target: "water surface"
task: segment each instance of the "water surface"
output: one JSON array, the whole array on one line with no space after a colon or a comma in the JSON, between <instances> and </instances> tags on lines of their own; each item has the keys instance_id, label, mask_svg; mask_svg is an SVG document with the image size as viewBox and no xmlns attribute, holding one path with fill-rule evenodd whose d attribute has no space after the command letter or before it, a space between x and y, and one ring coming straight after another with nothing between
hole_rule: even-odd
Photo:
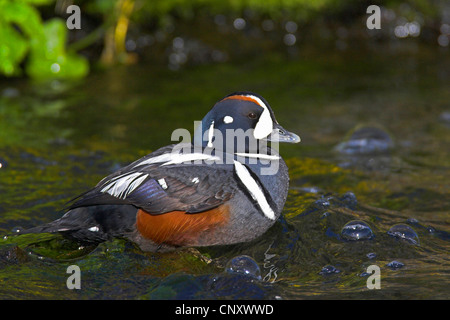
<instances>
[{"instance_id":1,"label":"water surface","mask_svg":"<svg viewBox=\"0 0 450 320\"><path fill-rule=\"evenodd\" d=\"M143 65L98 71L78 83L56 82L35 84L22 80L2 80L0 95L0 233L9 236L0 241L0 297L4 299L213 299L220 298L255 299L346 298L369 299L449 299L449 186L450 104L450 62L448 50L416 46L405 50L387 47L370 50L348 48L346 52L321 52L306 49L293 58L278 54L265 55L246 63L226 63L189 67L170 72L165 66ZM66 202L97 183L102 177L161 146L171 143L171 132L178 127L193 131L194 120L200 120L217 100L232 91L251 90L264 96L272 106L280 123L302 137L299 145L281 145L281 152L290 167L291 186L283 217L263 237L246 244L161 254L144 254L131 244L121 240L101 244L96 248L81 248L56 236L46 235L13 236L14 230L31 227L61 217ZM384 149L366 152L335 150L337 146L363 127L375 127L384 133L374 136ZM242 255L250 257L251 268L259 267L259 276L230 271L230 260ZM81 290L67 290L67 266L77 264L82 271ZM381 290L369 290L366 285L369 265L379 266L381 274ZM355 220L365 233L358 235L346 225Z\"/></svg>"}]
</instances>

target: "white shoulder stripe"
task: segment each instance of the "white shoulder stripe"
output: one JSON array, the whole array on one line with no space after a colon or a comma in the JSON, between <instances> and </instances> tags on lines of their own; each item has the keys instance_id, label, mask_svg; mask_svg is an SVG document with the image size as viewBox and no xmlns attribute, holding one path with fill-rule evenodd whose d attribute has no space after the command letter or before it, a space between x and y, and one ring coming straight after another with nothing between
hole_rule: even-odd
<instances>
[{"instance_id":1,"label":"white shoulder stripe","mask_svg":"<svg viewBox=\"0 0 450 320\"><path fill-rule=\"evenodd\" d=\"M213 161L220 160L219 157L201 153L189 153L185 154L175 153L168 153L164 154L144 160L133 167L137 167L142 165L155 164L159 163L163 166L175 164L180 164L186 162L194 161L199 160L206 160Z\"/></svg>"},{"instance_id":2,"label":"white shoulder stripe","mask_svg":"<svg viewBox=\"0 0 450 320\"><path fill-rule=\"evenodd\" d=\"M114 178L107 183L101 190L102 193L107 193L117 198L124 199L140 185L142 184L144 180L148 177L148 175L140 172L129 173L123 174Z\"/></svg>"},{"instance_id":3,"label":"white shoulder stripe","mask_svg":"<svg viewBox=\"0 0 450 320\"><path fill-rule=\"evenodd\" d=\"M265 216L271 220L275 220L275 214L268 202L263 192L257 183L253 178L244 165L237 161L234 161L234 165L236 173L239 178L245 186L251 195L253 199L257 202Z\"/></svg>"},{"instance_id":4,"label":"white shoulder stripe","mask_svg":"<svg viewBox=\"0 0 450 320\"><path fill-rule=\"evenodd\" d=\"M282 158L279 156L275 155L271 155L256 153L235 153L235 155L244 157L253 158L257 158L267 160L279 160Z\"/></svg>"}]
</instances>

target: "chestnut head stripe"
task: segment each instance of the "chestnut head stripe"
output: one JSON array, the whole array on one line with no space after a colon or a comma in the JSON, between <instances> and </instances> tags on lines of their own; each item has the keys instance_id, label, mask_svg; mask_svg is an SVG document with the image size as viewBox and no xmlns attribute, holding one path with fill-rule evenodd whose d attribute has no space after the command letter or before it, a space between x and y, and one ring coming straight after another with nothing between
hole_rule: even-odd
<instances>
[{"instance_id":1,"label":"chestnut head stripe","mask_svg":"<svg viewBox=\"0 0 450 320\"><path fill-rule=\"evenodd\" d=\"M222 101L230 99L239 100L249 101L254 103L264 109L254 129L253 135L255 139L261 139L265 138L272 133L273 127L273 122L274 122L272 118L269 110L265 103L259 98L253 95L234 95L224 98Z\"/></svg>"}]
</instances>

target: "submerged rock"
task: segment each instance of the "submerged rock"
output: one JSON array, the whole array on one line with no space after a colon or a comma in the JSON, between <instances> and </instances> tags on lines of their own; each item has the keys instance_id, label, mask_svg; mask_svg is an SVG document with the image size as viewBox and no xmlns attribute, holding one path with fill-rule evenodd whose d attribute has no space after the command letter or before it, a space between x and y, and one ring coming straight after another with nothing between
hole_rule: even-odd
<instances>
[{"instance_id":1,"label":"submerged rock","mask_svg":"<svg viewBox=\"0 0 450 320\"><path fill-rule=\"evenodd\" d=\"M393 141L389 134L382 129L378 127L374 126L365 126L354 129L349 135L347 139L336 146L335 150L343 154L353 155L358 154L371 154L375 153L386 152L390 150L394 145Z\"/></svg>"},{"instance_id":2,"label":"submerged rock","mask_svg":"<svg viewBox=\"0 0 450 320\"><path fill-rule=\"evenodd\" d=\"M1 248L0 249L0 267L7 265L24 263L30 260L26 252L17 246L15 245L6 245Z\"/></svg>"}]
</instances>

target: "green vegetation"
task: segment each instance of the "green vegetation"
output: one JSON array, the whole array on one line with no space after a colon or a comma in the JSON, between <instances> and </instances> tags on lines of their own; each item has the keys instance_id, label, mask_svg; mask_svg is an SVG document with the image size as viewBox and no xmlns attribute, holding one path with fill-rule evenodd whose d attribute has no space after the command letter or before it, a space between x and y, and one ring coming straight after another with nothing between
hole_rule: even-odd
<instances>
[{"instance_id":1,"label":"green vegetation","mask_svg":"<svg viewBox=\"0 0 450 320\"><path fill-rule=\"evenodd\" d=\"M36 6L52 3L52 0L24 0L20 1L10 0L0 0L0 73L9 76L22 75L21 63L25 60L25 73L34 78L52 78L56 77L67 78L85 76L88 72L88 62L82 57L66 50L67 29L63 20L56 18L43 21Z\"/></svg>"},{"instance_id":2,"label":"green vegetation","mask_svg":"<svg viewBox=\"0 0 450 320\"><path fill-rule=\"evenodd\" d=\"M305 0L229 0L225 1L211 0L155 0L151 1L135 0L96 0L92 1L82 0L74 2L80 9L81 30L69 30L66 25L66 20L73 15L66 12L67 2L58 0L0 0L0 74L9 77L26 76L36 79L69 78L82 78L90 72L89 62L106 66L135 63L137 59L136 54L130 53L125 46L130 33L134 35L159 33L167 35L167 30L182 29L205 19L204 25L195 25L195 35L202 33L209 39L218 39L217 34L211 35L214 29L213 18L219 15L232 21L239 16L253 22L272 21L276 26L293 20L305 34L305 27L330 23L336 27L340 24L348 25L354 22L360 22L362 16L366 15L365 9L372 2L368 1L346 0L342 1L330 0L309 1ZM399 11L401 16L409 21L419 17L422 22L432 25L432 21L440 19L440 3L422 0L404 1L390 0L379 5ZM167 50L156 50L157 54L165 55ZM312 37L317 38L312 31ZM222 33L219 38L224 38Z\"/></svg>"}]
</instances>

